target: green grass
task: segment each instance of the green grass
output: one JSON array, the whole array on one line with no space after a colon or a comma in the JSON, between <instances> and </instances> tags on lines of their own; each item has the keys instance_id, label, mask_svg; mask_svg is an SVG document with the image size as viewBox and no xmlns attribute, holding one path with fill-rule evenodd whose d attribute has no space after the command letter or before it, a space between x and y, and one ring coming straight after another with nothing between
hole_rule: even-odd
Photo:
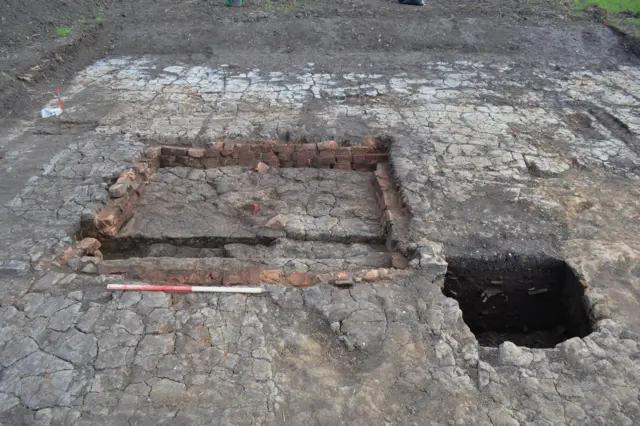
<instances>
[{"instance_id":1,"label":"green grass","mask_svg":"<svg viewBox=\"0 0 640 426\"><path fill-rule=\"evenodd\" d=\"M102 20L99 15L99 9L97 8L93 8L92 11L92 17L95 23L97 24L101 24L102 22Z\"/></svg>"},{"instance_id":2,"label":"green grass","mask_svg":"<svg viewBox=\"0 0 640 426\"><path fill-rule=\"evenodd\" d=\"M574 0L574 6L582 9L592 5L597 6L613 14L624 12L639 13L640 11L640 0Z\"/></svg>"},{"instance_id":3,"label":"green grass","mask_svg":"<svg viewBox=\"0 0 640 426\"><path fill-rule=\"evenodd\" d=\"M623 24L630 25L635 25L640 26L640 18L636 18L638 19L625 19L623 22Z\"/></svg>"},{"instance_id":4,"label":"green grass","mask_svg":"<svg viewBox=\"0 0 640 426\"><path fill-rule=\"evenodd\" d=\"M56 35L59 37L64 37L68 36L71 32L71 28L70 27L62 26L58 26L60 27L56 27L55 32L56 30Z\"/></svg>"}]
</instances>

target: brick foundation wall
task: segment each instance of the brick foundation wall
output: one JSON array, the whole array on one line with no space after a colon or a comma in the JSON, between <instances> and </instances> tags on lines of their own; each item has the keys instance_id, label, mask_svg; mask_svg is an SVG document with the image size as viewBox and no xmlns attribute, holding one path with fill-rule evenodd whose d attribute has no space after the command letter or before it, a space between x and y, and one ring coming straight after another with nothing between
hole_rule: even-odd
<instances>
[{"instance_id":1,"label":"brick foundation wall","mask_svg":"<svg viewBox=\"0 0 640 426\"><path fill-rule=\"evenodd\" d=\"M334 141L305 144L279 144L267 141L259 144L240 144L232 142L216 143L204 148L195 148L171 146L154 147L150 149L151 155L158 156L160 167L188 167L202 169L230 166L243 166L254 167L261 162L273 167L294 167L331 168L358 171L375 171L377 163L388 162L388 153L380 151L375 138L367 138L364 145L348 147L341 147Z\"/></svg>"}]
</instances>

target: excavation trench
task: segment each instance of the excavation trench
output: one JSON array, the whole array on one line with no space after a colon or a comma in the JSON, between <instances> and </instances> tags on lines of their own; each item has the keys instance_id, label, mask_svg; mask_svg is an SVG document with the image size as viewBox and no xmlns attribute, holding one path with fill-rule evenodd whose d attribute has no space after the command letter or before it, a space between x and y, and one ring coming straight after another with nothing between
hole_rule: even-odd
<instances>
[{"instance_id":1,"label":"excavation trench","mask_svg":"<svg viewBox=\"0 0 640 426\"><path fill-rule=\"evenodd\" d=\"M448 268L443 289L444 294L457 300L463 313L463 318L482 346L498 346L505 341L510 341L518 345L535 348L550 348L572 337L583 337L592 332L592 326L583 303L584 288L572 270L561 260L552 257L534 256L520 256L510 254L501 257L489 258L455 257L448 258Z\"/></svg>"},{"instance_id":2,"label":"excavation trench","mask_svg":"<svg viewBox=\"0 0 640 426\"><path fill-rule=\"evenodd\" d=\"M405 218L388 170L387 155L371 145L345 148L333 144L275 145L266 144L248 146L223 144L206 148L160 147L153 151L145 163L123 174L110 189L112 198L107 208L82 230L83 236L95 236L101 241L104 259L101 272L110 273L145 269L183 271L195 268L212 273L213 269L245 268L280 269L285 275L297 271L321 273L391 267L406 264L401 255L393 252L392 224Z\"/></svg>"}]
</instances>

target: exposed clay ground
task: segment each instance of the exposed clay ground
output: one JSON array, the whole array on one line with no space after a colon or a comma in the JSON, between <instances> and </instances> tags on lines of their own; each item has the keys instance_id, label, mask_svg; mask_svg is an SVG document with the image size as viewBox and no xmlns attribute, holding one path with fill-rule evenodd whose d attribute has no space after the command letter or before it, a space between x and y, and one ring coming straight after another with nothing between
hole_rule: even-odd
<instances>
[{"instance_id":1,"label":"exposed clay ground","mask_svg":"<svg viewBox=\"0 0 640 426\"><path fill-rule=\"evenodd\" d=\"M566 18L568 8L553 2L456 1L415 8L384 1L299 3L295 10L255 2L243 9L226 9L221 3L160 1L113 6L104 14L102 27L95 27L59 61L48 44L15 46L2 64L2 94L0 248L0 419L5 424L199 424L241 425L570 424L640 424L640 275L639 270L640 62L626 51L617 36L601 25ZM389 162L407 213L407 228L397 241L411 260L409 269L395 272L392 280L357 281L352 287L268 285L264 296L106 292L106 283L124 283L123 277L74 273L58 260L73 243L82 221L106 206L109 187L118 175L141 160L146 148L159 144L198 145L221 138L277 139L289 143L335 140L347 144L377 132L393 136ZM173 170L160 169L129 228L157 219L168 232L201 233L187 222L205 221L203 204L214 206L226 195L220 188L176 176L180 184L159 185ZM310 247L308 242L279 240L273 245L221 246L210 252L174 246L143 247L148 261L168 255L173 264L230 257L268 262L273 258L328 259L388 254L378 242L362 247L334 241ZM520 346L508 342L510 330L498 329L496 342L475 339L457 302L440 290L453 275L462 283L475 276L483 291L473 293L477 306L501 307L507 295L527 296L536 308L517 331ZM365 214L372 205L360 183L333 170L272 169L272 192L297 184L281 177L324 173L340 187L333 192L338 219ZM529 269L507 283L526 259L558 259L573 270L586 288L573 287L556 278L532 283ZM553 308L569 313L553 322L561 337L577 336L556 345L535 345L546 304L535 304L552 292L568 297ZM61 85L67 108L59 119L37 119L38 109L50 102L49 90ZM311 191L322 194L323 188L306 186L295 198L271 199L289 210L313 205ZM247 180L220 209L239 208L258 193ZM28 83L12 77L29 71L42 58L48 60ZM153 201L165 197L183 215L175 218ZM460 260L496 266L485 270L459 270ZM179 203L174 193L182 191L195 202ZM202 225L208 236L223 231ZM577 318L587 331L571 329ZM48 40L63 50L65 43Z\"/></svg>"},{"instance_id":2,"label":"exposed clay ground","mask_svg":"<svg viewBox=\"0 0 640 426\"><path fill-rule=\"evenodd\" d=\"M244 240L256 240L261 236L274 238L287 236L298 240L346 242L382 241L380 215L372 185L373 173L308 169L271 169L269 173L262 175L242 167L226 167L202 171L180 167L160 170L152 182L146 188L133 219L121 233L121 237L156 239L194 239L200 237ZM283 228L275 230L264 226L268 221L281 214Z\"/></svg>"}]
</instances>

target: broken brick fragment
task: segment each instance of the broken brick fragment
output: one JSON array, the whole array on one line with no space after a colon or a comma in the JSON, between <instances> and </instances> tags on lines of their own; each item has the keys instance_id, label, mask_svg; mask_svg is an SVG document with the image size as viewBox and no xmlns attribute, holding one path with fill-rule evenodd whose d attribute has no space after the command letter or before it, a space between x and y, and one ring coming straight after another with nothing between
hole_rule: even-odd
<instances>
[{"instance_id":1,"label":"broken brick fragment","mask_svg":"<svg viewBox=\"0 0 640 426\"><path fill-rule=\"evenodd\" d=\"M274 283L272 284L280 283L282 279L280 270L261 270L260 273L259 281L263 283Z\"/></svg>"},{"instance_id":2,"label":"broken brick fragment","mask_svg":"<svg viewBox=\"0 0 640 426\"><path fill-rule=\"evenodd\" d=\"M283 230L286 225L289 219L286 216L282 215L276 215L267 221L264 226L270 229L277 230Z\"/></svg>"},{"instance_id":3,"label":"broken brick fragment","mask_svg":"<svg viewBox=\"0 0 640 426\"><path fill-rule=\"evenodd\" d=\"M291 285L296 286L309 286L313 285L313 281L312 277L310 273L293 272L287 276L287 280Z\"/></svg>"},{"instance_id":4,"label":"broken brick fragment","mask_svg":"<svg viewBox=\"0 0 640 426\"><path fill-rule=\"evenodd\" d=\"M262 153L261 156L263 162L270 166L275 167L280 167L280 162L276 154L272 152L267 152L269 153Z\"/></svg>"},{"instance_id":5,"label":"broken brick fragment","mask_svg":"<svg viewBox=\"0 0 640 426\"><path fill-rule=\"evenodd\" d=\"M379 278L379 274L377 270L373 269L371 270L366 271L362 278L363 278L364 281L369 282L373 282L378 280Z\"/></svg>"},{"instance_id":6,"label":"broken brick fragment","mask_svg":"<svg viewBox=\"0 0 640 426\"><path fill-rule=\"evenodd\" d=\"M120 211L117 207L112 206L108 206L108 207L99 212L94 219L96 227L100 232L108 231L112 228L114 228L119 221Z\"/></svg>"},{"instance_id":7,"label":"broken brick fragment","mask_svg":"<svg viewBox=\"0 0 640 426\"><path fill-rule=\"evenodd\" d=\"M257 166L255 167L255 171L256 171L261 174L266 174L269 170L270 167L266 164L262 162L258 162Z\"/></svg>"},{"instance_id":8,"label":"broken brick fragment","mask_svg":"<svg viewBox=\"0 0 640 426\"><path fill-rule=\"evenodd\" d=\"M189 148L187 153L189 157L196 158L200 158L204 157L205 153L205 150L202 148Z\"/></svg>"},{"instance_id":9,"label":"broken brick fragment","mask_svg":"<svg viewBox=\"0 0 640 426\"><path fill-rule=\"evenodd\" d=\"M94 238L84 238L76 244L76 248L82 252L87 255L94 255L98 252L101 247L100 241Z\"/></svg>"},{"instance_id":10,"label":"broken brick fragment","mask_svg":"<svg viewBox=\"0 0 640 426\"><path fill-rule=\"evenodd\" d=\"M383 268L377 270L378 272L378 276L380 280L391 280L392 277L391 272L389 269L385 269Z\"/></svg>"},{"instance_id":11,"label":"broken brick fragment","mask_svg":"<svg viewBox=\"0 0 640 426\"><path fill-rule=\"evenodd\" d=\"M131 184L127 184L123 182L117 182L109 188L109 196L112 198L121 198L125 196Z\"/></svg>"}]
</instances>

